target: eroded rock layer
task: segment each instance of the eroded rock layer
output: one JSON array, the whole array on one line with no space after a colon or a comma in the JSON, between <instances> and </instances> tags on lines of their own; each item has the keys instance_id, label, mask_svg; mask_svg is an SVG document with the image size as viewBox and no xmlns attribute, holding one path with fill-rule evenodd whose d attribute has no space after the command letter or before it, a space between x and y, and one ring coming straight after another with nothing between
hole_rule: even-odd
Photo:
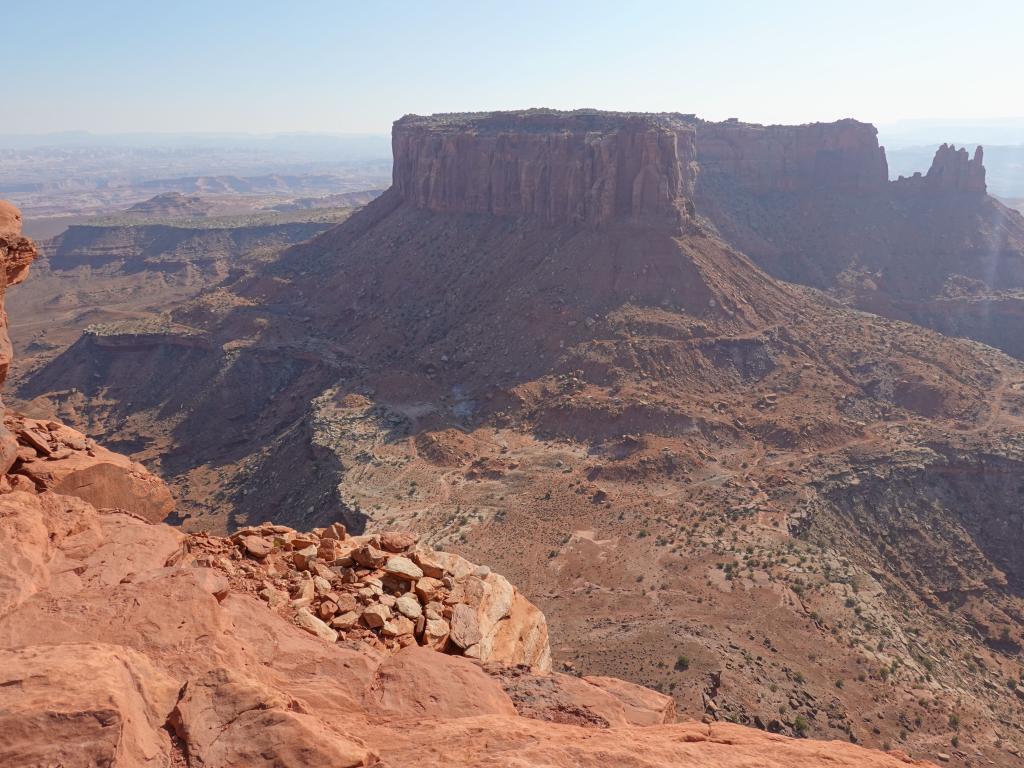
<instances>
[{"instance_id":1,"label":"eroded rock layer","mask_svg":"<svg viewBox=\"0 0 1024 768\"><path fill-rule=\"evenodd\" d=\"M547 223L602 223L618 217L636 220L676 220L693 181L694 127L674 115L621 115L594 112L558 113L540 112L464 115L408 116L396 122L393 131L394 176L393 193L410 205L438 212L541 216Z\"/></svg>"}]
</instances>

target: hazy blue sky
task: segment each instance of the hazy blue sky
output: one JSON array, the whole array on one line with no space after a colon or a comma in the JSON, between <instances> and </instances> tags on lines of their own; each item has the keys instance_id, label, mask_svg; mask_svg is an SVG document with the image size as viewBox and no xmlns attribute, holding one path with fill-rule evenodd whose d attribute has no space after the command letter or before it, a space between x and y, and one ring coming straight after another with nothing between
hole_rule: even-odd
<instances>
[{"instance_id":1,"label":"hazy blue sky","mask_svg":"<svg viewBox=\"0 0 1024 768\"><path fill-rule=\"evenodd\" d=\"M1024 114L1024 0L976 0L970 3L904 1L618 2L523 2L322 2L309 0L54 2L6 2L0 14L5 39L0 51L5 83L5 108L0 134L84 129L95 131L290 131L383 132L401 114L546 106L694 112L713 119L735 116L759 122L800 122L852 116L876 122L918 117L989 118Z\"/></svg>"}]
</instances>

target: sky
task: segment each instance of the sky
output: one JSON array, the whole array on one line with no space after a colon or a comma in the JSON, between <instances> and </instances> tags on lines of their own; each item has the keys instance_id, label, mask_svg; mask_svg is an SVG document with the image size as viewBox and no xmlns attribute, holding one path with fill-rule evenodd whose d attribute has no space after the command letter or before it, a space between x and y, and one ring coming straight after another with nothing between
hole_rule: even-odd
<instances>
[{"instance_id":1,"label":"sky","mask_svg":"<svg viewBox=\"0 0 1024 768\"><path fill-rule=\"evenodd\" d=\"M971 120L1024 116L1024 0L976 0L972 3L913 0L703 2L511 0L330 2L318 0L178 0L174 2L13 0L0 10L5 106L0 133L42 133L73 130L100 132L283 132L384 133L401 114L544 107L693 112L712 120L734 116L753 122L797 123L853 117L877 123L920 118Z\"/></svg>"}]
</instances>

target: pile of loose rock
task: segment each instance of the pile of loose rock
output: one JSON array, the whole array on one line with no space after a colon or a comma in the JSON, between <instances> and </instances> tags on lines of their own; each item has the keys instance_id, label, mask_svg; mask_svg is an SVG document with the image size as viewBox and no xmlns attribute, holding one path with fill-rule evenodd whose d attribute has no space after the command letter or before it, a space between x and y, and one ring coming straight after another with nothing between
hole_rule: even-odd
<instances>
[{"instance_id":1,"label":"pile of loose rock","mask_svg":"<svg viewBox=\"0 0 1024 768\"><path fill-rule=\"evenodd\" d=\"M305 630L329 642L364 643L383 651L393 651L414 644L486 661L527 664L547 671L551 663L544 615L516 591L504 577L453 554L431 550L418 544L414 536L400 531L350 537L341 523L304 533L273 523L241 529L225 540L200 533L190 538L189 549L207 563L225 571L234 590L252 592Z\"/></svg>"}]
</instances>

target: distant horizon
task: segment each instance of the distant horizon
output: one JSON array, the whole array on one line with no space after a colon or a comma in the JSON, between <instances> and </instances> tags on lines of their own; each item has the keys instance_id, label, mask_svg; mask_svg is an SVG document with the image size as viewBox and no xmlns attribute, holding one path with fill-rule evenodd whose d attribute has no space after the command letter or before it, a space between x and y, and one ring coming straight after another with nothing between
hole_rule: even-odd
<instances>
[{"instance_id":1,"label":"distant horizon","mask_svg":"<svg viewBox=\"0 0 1024 768\"><path fill-rule=\"evenodd\" d=\"M588 107L580 107L564 109L542 106L533 107L487 110L446 110L428 113L402 113L384 127L376 130L349 131L326 128L316 128L262 131L234 129L174 130L96 130L88 128L73 128L39 131L0 131L0 139L13 138L41 138L67 136L114 137L128 136L248 138L305 137L360 138L390 136L392 123L407 114L420 114L424 115L493 112L513 112L531 109L571 112L592 109ZM727 118L714 118L681 109L663 111L668 113L695 114L698 118L713 122L737 117L743 123L768 126L775 125L793 125L836 122L840 120L851 119L870 124L879 129L909 124L934 125L976 125L987 127L1018 123L1024 128L1024 114L1017 116L1004 115L985 118L937 117L912 117L881 121L872 121L852 114L844 117L796 122L768 122L745 118L742 114L731 115ZM601 109L593 108L597 112L654 112L654 110Z\"/></svg>"},{"instance_id":2,"label":"distant horizon","mask_svg":"<svg viewBox=\"0 0 1024 768\"><path fill-rule=\"evenodd\" d=\"M400 115L524 108L538 105L655 112L686 111L717 121L735 116L765 125L828 122L849 116L881 126L947 113L955 120L993 121L1020 92L1019 30L1024 27L1024 4L1008 0L977 0L968 11L951 0L923 4L867 0L854 6L799 0L768 4L729 0L714 5L687 0L643 0L628 7L611 0L469 4L447 0L415 5L385 0L371 5L312 0L292 8L262 0L182 1L171 6L153 6L118 0L84 3L51 0L5 8L5 99L18 107L5 116L5 134L43 135L71 130L102 134L143 133L380 134Z\"/></svg>"}]
</instances>

